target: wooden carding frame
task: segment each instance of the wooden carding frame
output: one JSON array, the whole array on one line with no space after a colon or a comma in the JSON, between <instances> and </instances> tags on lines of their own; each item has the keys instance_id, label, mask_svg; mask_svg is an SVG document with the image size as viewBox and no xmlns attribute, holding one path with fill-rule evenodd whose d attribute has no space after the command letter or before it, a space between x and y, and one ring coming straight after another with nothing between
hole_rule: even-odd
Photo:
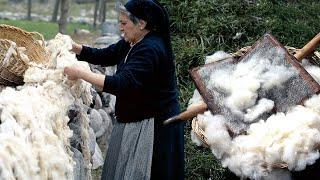
<instances>
[{"instance_id":1,"label":"wooden carding frame","mask_svg":"<svg viewBox=\"0 0 320 180\"><path fill-rule=\"evenodd\" d=\"M294 101L286 102L286 98L278 98L275 102L275 109L269 115L278 111L282 112L288 110L289 106L302 103L301 102L312 95L320 92L320 86L304 68L300 64L295 57L290 54L289 53L284 46L279 43L271 34L266 34L259 39L245 55L238 59L232 59L232 58L221 61L215 62L199 67L190 70L190 74L199 92L203 98L207 105L209 110L214 114L220 114L224 115L232 120L237 119L228 109L221 101L221 94L223 93L213 90L209 90L206 86L206 81L209 78L201 75L201 71L209 71L227 66L231 66L243 61L243 62L250 61L251 57L267 52L272 48L276 49L280 49L284 51L284 61L279 62L289 67L294 67L298 72L299 76L287 87L283 90L288 89L298 93L296 98L294 93L287 94L283 93L292 97ZM231 126L227 125L233 134L239 134L245 132L248 127L250 123L241 122L241 118L237 118L240 120L232 121ZM306 88L301 92L301 87ZM237 126L237 128L233 128L233 126ZM220 98L220 100L216 99Z\"/></svg>"}]
</instances>

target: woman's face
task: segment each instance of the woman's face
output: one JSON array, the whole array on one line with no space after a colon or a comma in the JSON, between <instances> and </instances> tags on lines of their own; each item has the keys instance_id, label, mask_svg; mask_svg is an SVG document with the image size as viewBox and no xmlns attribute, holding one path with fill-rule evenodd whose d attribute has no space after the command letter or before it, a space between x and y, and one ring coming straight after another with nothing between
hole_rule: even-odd
<instances>
[{"instance_id":1,"label":"woman's face","mask_svg":"<svg viewBox=\"0 0 320 180\"><path fill-rule=\"evenodd\" d=\"M121 32L121 35L124 39L126 41L133 44L137 42L140 38L142 33L138 24L134 24L129 18L129 17L126 13L122 12L120 12L119 19L119 28Z\"/></svg>"}]
</instances>

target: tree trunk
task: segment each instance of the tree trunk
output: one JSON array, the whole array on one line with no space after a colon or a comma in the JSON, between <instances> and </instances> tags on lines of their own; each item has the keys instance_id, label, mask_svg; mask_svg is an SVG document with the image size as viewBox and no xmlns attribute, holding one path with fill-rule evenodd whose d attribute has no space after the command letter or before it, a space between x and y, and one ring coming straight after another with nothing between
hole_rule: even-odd
<instances>
[{"instance_id":1,"label":"tree trunk","mask_svg":"<svg viewBox=\"0 0 320 180\"><path fill-rule=\"evenodd\" d=\"M31 13L32 1L30 0L28 0L28 4L27 7L28 5L27 9L28 7L27 15L27 19L30 20L31 20Z\"/></svg>"},{"instance_id":2,"label":"tree trunk","mask_svg":"<svg viewBox=\"0 0 320 180\"><path fill-rule=\"evenodd\" d=\"M57 16L58 16L60 1L62 0L56 0L55 3L55 4L52 16L51 22L57 22Z\"/></svg>"},{"instance_id":3,"label":"tree trunk","mask_svg":"<svg viewBox=\"0 0 320 180\"><path fill-rule=\"evenodd\" d=\"M99 16L99 22L104 22L105 20L105 15L106 9L105 11L106 7L106 0L100 0Z\"/></svg>"},{"instance_id":4,"label":"tree trunk","mask_svg":"<svg viewBox=\"0 0 320 180\"><path fill-rule=\"evenodd\" d=\"M99 6L99 0L96 0L95 3L94 14L94 18L93 27L96 28L97 17Z\"/></svg>"},{"instance_id":5,"label":"tree trunk","mask_svg":"<svg viewBox=\"0 0 320 180\"><path fill-rule=\"evenodd\" d=\"M106 6L107 0L101 0L103 1L102 12L102 18L101 23L105 22L106 16Z\"/></svg>"},{"instance_id":6,"label":"tree trunk","mask_svg":"<svg viewBox=\"0 0 320 180\"><path fill-rule=\"evenodd\" d=\"M59 32L63 34L66 34L67 24L68 12L70 4L70 0L61 0L60 11L59 29Z\"/></svg>"}]
</instances>

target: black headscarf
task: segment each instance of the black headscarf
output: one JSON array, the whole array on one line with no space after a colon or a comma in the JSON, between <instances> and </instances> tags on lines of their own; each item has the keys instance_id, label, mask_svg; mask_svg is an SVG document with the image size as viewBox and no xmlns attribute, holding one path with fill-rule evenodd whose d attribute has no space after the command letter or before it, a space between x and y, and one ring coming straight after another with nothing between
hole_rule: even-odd
<instances>
[{"instance_id":1,"label":"black headscarf","mask_svg":"<svg viewBox=\"0 0 320 180\"><path fill-rule=\"evenodd\" d=\"M131 13L134 16L147 22L146 29L150 30L152 32L157 34L162 37L166 45L170 58L174 59L173 58L173 55L169 27L170 29L169 18L168 14L166 10L158 1L154 0L130 0L124 5L127 11Z\"/></svg>"}]
</instances>

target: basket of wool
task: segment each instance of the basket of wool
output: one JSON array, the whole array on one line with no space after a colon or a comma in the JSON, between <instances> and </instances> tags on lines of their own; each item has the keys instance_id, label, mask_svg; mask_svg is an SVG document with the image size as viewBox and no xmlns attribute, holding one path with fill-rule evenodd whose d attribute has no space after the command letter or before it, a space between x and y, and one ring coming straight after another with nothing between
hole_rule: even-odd
<instances>
[{"instance_id":1,"label":"basket of wool","mask_svg":"<svg viewBox=\"0 0 320 180\"><path fill-rule=\"evenodd\" d=\"M208 88L215 86L215 90L223 92L224 96L216 96L215 103L219 103L220 113L213 113L207 110L204 114L200 114L192 120L191 140L199 146L204 146L210 148L215 157L220 160L223 166L228 168L238 176L244 178L259 179L266 176L275 169L286 168L291 171L300 171L305 169L307 165L311 165L319 158L320 132L320 97L310 85L307 89L301 87L307 86L308 82L300 84L298 89L286 87L289 84L296 84L299 74L296 69L289 66L285 67L281 64L273 64L257 58L253 54L253 61L240 62L231 70L225 65L220 67L226 67L226 70L209 71L211 69L204 69L210 74L208 77L212 83L206 84ZM314 52L300 62L303 72L307 72L318 84L320 81L320 68L313 63L320 60L319 52ZM219 61L238 61L239 56L219 51L206 59L206 64ZM189 108L205 101L206 94L200 91L198 87L189 103ZM298 101L291 102L284 100L283 103L280 99L288 98L288 96L300 97ZM286 50L292 55L296 53L298 49L286 46ZM241 119L241 122L230 122L228 114L238 120ZM278 58L268 54L268 58L273 59ZM275 99L271 98L275 93L279 99ZM230 112L220 107L227 106ZM279 49L275 48L276 51L282 53ZM270 50L270 46L266 49Z\"/></svg>"},{"instance_id":2,"label":"basket of wool","mask_svg":"<svg viewBox=\"0 0 320 180\"><path fill-rule=\"evenodd\" d=\"M44 44L44 40L42 35L36 32L28 32L16 27L3 24L0 24L0 84L5 85L13 86L14 85L19 85L23 84L23 74L29 67L32 62L39 64L45 64L49 59L49 54L46 50Z\"/></svg>"}]
</instances>

